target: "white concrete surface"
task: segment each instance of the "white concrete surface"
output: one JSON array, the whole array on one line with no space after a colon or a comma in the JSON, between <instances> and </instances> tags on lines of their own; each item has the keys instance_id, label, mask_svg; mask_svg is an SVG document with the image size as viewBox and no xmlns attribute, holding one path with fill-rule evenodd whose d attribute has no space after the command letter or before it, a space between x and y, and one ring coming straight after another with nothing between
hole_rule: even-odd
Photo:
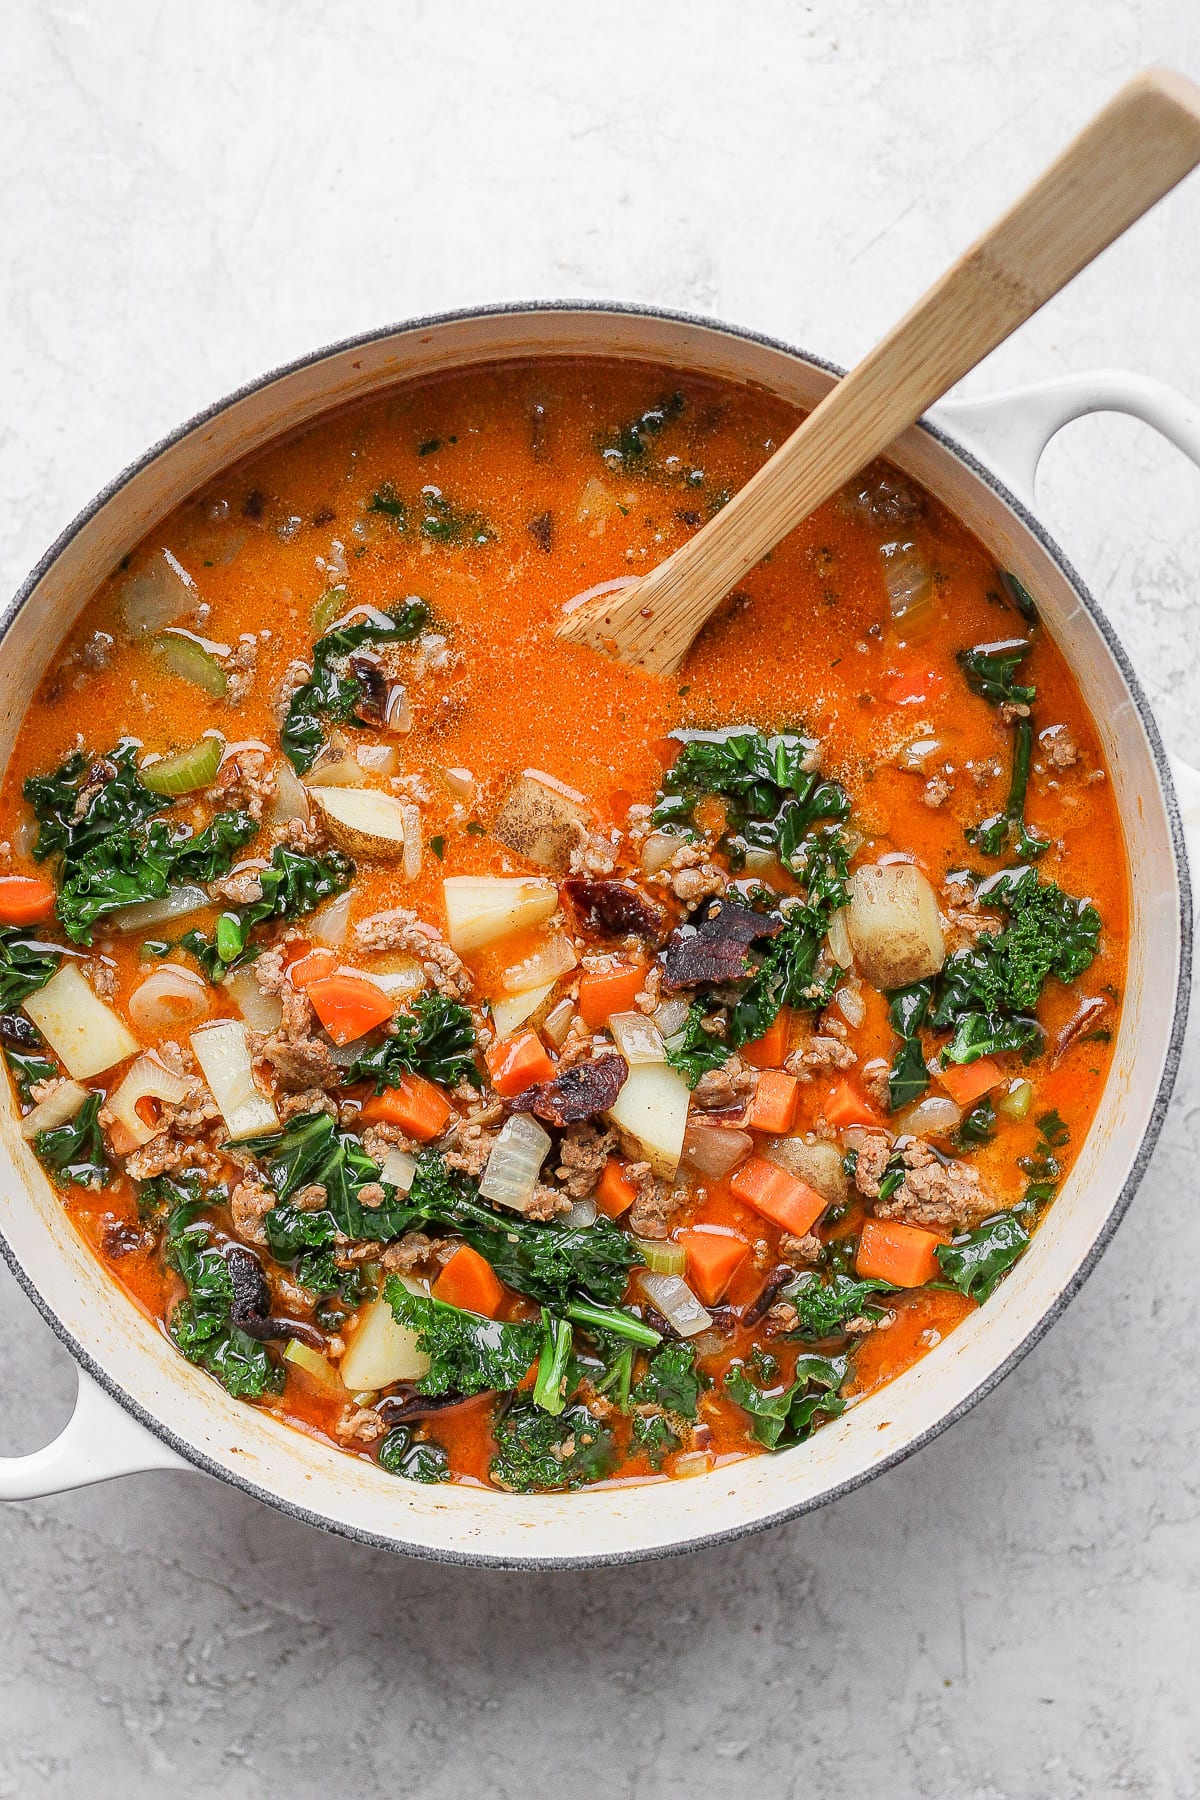
<instances>
[{"instance_id":1,"label":"white concrete surface","mask_svg":"<svg viewBox=\"0 0 1200 1800\"><path fill-rule=\"evenodd\" d=\"M1183 1080L1151 1174L1113 1249L1051 1337L968 1420L899 1471L812 1518L735 1547L644 1569L530 1578L404 1564L313 1533L201 1479L158 1474L0 1515L0 1797L4 1800L218 1796L223 1800L605 1794L615 1800L872 1795L958 1800L1188 1795L1200 1791L1196 1669L1200 1588L1200 1417L1196 1263L1200 1090L1194 1031ZM565 294L639 298L724 315L850 362L1124 75L1151 60L1200 73L1200 14L1193 0L791 0L609 0L604 7L364 0L8 0L0 27L0 586L6 594L99 484L166 428L262 368L361 327L471 301ZM1171 741L1200 757L1200 476L1138 426L1094 419L1067 432L1047 458L1042 510L1121 627ZM972 379L974 391L1099 363L1126 364L1200 392L1200 179L1161 208ZM0 1286L3 1448L32 1448L64 1418L73 1384L67 1359L8 1278Z\"/></svg>"}]
</instances>

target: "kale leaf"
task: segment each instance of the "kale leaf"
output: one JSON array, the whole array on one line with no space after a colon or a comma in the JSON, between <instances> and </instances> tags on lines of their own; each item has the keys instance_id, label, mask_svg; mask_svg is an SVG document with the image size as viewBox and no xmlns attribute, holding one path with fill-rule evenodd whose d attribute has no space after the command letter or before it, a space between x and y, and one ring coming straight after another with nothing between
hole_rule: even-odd
<instances>
[{"instance_id":1,"label":"kale leaf","mask_svg":"<svg viewBox=\"0 0 1200 1800\"><path fill-rule=\"evenodd\" d=\"M8 1013L20 1005L30 994L44 986L59 969L62 954L57 946L40 941L20 927L1 927L0 932L0 1013Z\"/></svg>"},{"instance_id":2,"label":"kale leaf","mask_svg":"<svg viewBox=\"0 0 1200 1800\"><path fill-rule=\"evenodd\" d=\"M488 1473L496 1484L512 1492L560 1492L607 1478L616 1463L616 1449L612 1430L580 1403L569 1406L558 1417L549 1414L520 1398L500 1411L492 1429L497 1448Z\"/></svg>"},{"instance_id":3,"label":"kale leaf","mask_svg":"<svg viewBox=\"0 0 1200 1800\"><path fill-rule=\"evenodd\" d=\"M1061 1162L1054 1152L1065 1147L1069 1140L1069 1130L1056 1110L1039 1116L1036 1121L1039 1137L1035 1156L1020 1159L1019 1166L1028 1179L1020 1210L1036 1209L1048 1202L1055 1195L1062 1172Z\"/></svg>"},{"instance_id":4,"label":"kale leaf","mask_svg":"<svg viewBox=\"0 0 1200 1800\"><path fill-rule=\"evenodd\" d=\"M840 1334L849 1320L862 1316L877 1317L885 1310L876 1304L878 1295L897 1291L894 1284L878 1280L861 1280L836 1272L823 1280L814 1272L806 1271L784 1290L781 1296L795 1307L798 1317L796 1335L808 1339L821 1339Z\"/></svg>"},{"instance_id":5,"label":"kale leaf","mask_svg":"<svg viewBox=\"0 0 1200 1800\"><path fill-rule=\"evenodd\" d=\"M901 1040L889 1071L889 1108L895 1111L918 1100L928 1088L929 1076L919 1033L928 1017L933 997L933 980L925 979L888 994L890 1024Z\"/></svg>"},{"instance_id":6,"label":"kale leaf","mask_svg":"<svg viewBox=\"0 0 1200 1800\"><path fill-rule=\"evenodd\" d=\"M193 1215L198 1202L186 1202L175 1208L168 1223L165 1244L166 1261L181 1275L188 1293L171 1310L167 1330L184 1356L216 1377L235 1398L260 1398L265 1392L281 1393L284 1383L283 1372L273 1361L265 1345L232 1323L234 1288L232 1274L222 1253L211 1241L211 1228Z\"/></svg>"},{"instance_id":7,"label":"kale leaf","mask_svg":"<svg viewBox=\"0 0 1200 1800\"><path fill-rule=\"evenodd\" d=\"M501 1323L420 1294L411 1293L397 1276L389 1276L382 1290L397 1322L415 1333L418 1347L430 1357L430 1369L415 1385L418 1392L431 1396L451 1392L470 1394L488 1390L509 1391L516 1389L540 1353L542 1328L539 1322Z\"/></svg>"},{"instance_id":8,"label":"kale leaf","mask_svg":"<svg viewBox=\"0 0 1200 1800\"><path fill-rule=\"evenodd\" d=\"M972 692L994 704L1030 705L1036 697L1035 686L1016 683L1016 671L1032 647L1027 637L980 645L957 653L957 659Z\"/></svg>"},{"instance_id":9,"label":"kale leaf","mask_svg":"<svg viewBox=\"0 0 1200 1800\"><path fill-rule=\"evenodd\" d=\"M837 1416L846 1406L839 1393L849 1371L847 1356L824 1358L810 1354L798 1358L792 1383L765 1391L752 1381L744 1365L736 1362L726 1374L726 1388L731 1398L751 1416L754 1436L769 1449L786 1448L803 1442L822 1419Z\"/></svg>"},{"instance_id":10,"label":"kale leaf","mask_svg":"<svg viewBox=\"0 0 1200 1800\"><path fill-rule=\"evenodd\" d=\"M634 473L646 460L653 442L667 425L680 417L685 409L684 395L677 390L648 409L635 419L617 428L599 440L599 450L606 464L613 470L624 473Z\"/></svg>"},{"instance_id":11,"label":"kale leaf","mask_svg":"<svg viewBox=\"0 0 1200 1800\"><path fill-rule=\"evenodd\" d=\"M357 715L364 698L364 687L348 668L350 654L364 647L412 640L429 624L431 613L422 600L409 599L389 611L386 624L369 618L334 630L317 639L313 648L311 676L292 696L281 733L281 746L299 774L309 771L324 743L324 720L360 728L367 722Z\"/></svg>"},{"instance_id":12,"label":"kale leaf","mask_svg":"<svg viewBox=\"0 0 1200 1800\"><path fill-rule=\"evenodd\" d=\"M955 1238L951 1244L939 1246L935 1253L947 1281L959 1291L981 1304L989 1298L1002 1278L1024 1252L1030 1240L1028 1232L1014 1212L1005 1212L976 1229Z\"/></svg>"},{"instance_id":13,"label":"kale leaf","mask_svg":"<svg viewBox=\"0 0 1200 1800\"><path fill-rule=\"evenodd\" d=\"M666 1039L664 1046L667 1063L685 1076L690 1087L695 1087L704 1074L723 1068L734 1048L726 1039L707 1030L703 1021L715 1011L712 1006L698 1000L691 1003L683 1027Z\"/></svg>"},{"instance_id":14,"label":"kale leaf","mask_svg":"<svg viewBox=\"0 0 1200 1800\"><path fill-rule=\"evenodd\" d=\"M94 758L83 751L74 752L58 769L47 775L29 777L24 784L23 795L33 808L40 830L32 853L39 862L58 852L67 864L76 863L115 833L130 832L171 803L163 797L150 791L140 780L136 758L139 747L134 740L124 740L104 758Z\"/></svg>"},{"instance_id":15,"label":"kale leaf","mask_svg":"<svg viewBox=\"0 0 1200 1800\"><path fill-rule=\"evenodd\" d=\"M681 1448L682 1440L669 1417L660 1412L648 1413L639 1412L634 1414L632 1422L632 1444L643 1450L647 1456L653 1469L659 1469L665 1457Z\"/></svg>"},{"instance_id":16,"label":"kale leaf","mask_svg":"<svg viewBox=\"0 0 1200 1800\"><path fill-rule=\"evenodd\" d=\"M4 1054L22 1101L32 1102L32 1087L39 1083L57 1078L60 1074L59 1066L35 1050L22 1050L6 1047Z\"/></svg>"},{"instance_id":17,"label":"kale leaf","mask_svg":"<svg viewBox=\"0 0 1200 1800\"><path fill-rule=\"evenodd\" d=\"M1049 841L1032 830L1025 819L1025 809L1032 758L1033 726L1030 718L1020 718L1014 727L1012 771L1008 796L1003 811L990 816L978 825L965 828L964 834L969 842L989 856L999 857L1011 851L1024 860L1037 860L1049 847Z\"/></svg>"},{"instance_id":18,"label":"kale leaf","mask_svg":"<svg viewBox=\"0 0 1200 1800\"><path fill-rule=\"evenodd\" d=\"M324 1248L333 1243L337 1231L356 1241L389 1241L400 1236L422 1217L422 1209L385 1188L385 1200L377 1207L364 1206L359 1197L364 1187L380 1181L380 1170L354 1134L340 1131L328 1113L307 1113L292 1119L282 1133L245 1138L237 1146L260 1162L277 1196L277 1203L266 1216L265 1227L274 1253L280 1256L297 1256L302 1250ZM319 1184L326 1190L326 1205L322 1210L302 1211L287 1204L293 1195L310 1184Z\"/></svg>"},{"instance_id":19,"label":"kale leaf","mask_svg":"<svg viewBox=\"0 0 1200 1800\"><path fill-rule=\"evenodd\" d=\"M664 780L651 817L656 828L692 834L694 810L702 794L713 794L726 799L726 831L722 844L735 868L742 865L747 848L772 850L802 880L804 867L797 857L806 835L819 820L846 820L850 811L849 797L838 783L822 779L814 767L816 748L814 741L794 733L768 735L741 726L728 732L688 738Z\"/></svg>"},{"instance_id":20,"label":"kale leaf","mask_svg":"<svg viewBox=\"0 0 1200 1800\"><path fill-rule=\"evenodd\" d=\"M73 1119L55 1128L38 1132L32 1141L35 1153L59 1178L78 1186L97 1187L108 1184L111 1171L98 1118L103 1095L93 1091Z\"/></svg>"},{"instance_id":21,"label":"kale leaf","mask_svg":"<svg viewBox=\"0 0 1200 1800\"><path fill-rule=\"evenodd\" d=\"M436 1484L450 1479L448 1454L442 1445L429 1441L414 1441L411 1429L403 1424L391 1429L380 1442L377 1453L378 1464L390 1473L425 1484Z\"/></svg>"},{"instance_id":22,"label":"kale leaf","mask_svg":"<svg viewBox=\"0 0 1200 1800\"><path fill-rule=\"evenodd\" d=\"M631 1397L635 1404L656 1406L687 1420L695 1420L704 1379L696 1367L696 1353L692 1346L681 1343L667 1343L653 1355L644 1374L633 1389Z\"/></svg>"},{"instance_id":23,"label":"kale leaf","mask_svg":"<svg viewBox=\"0 0 1200 1800\"><path fill-rule=\"evenodd\" d=\"M481 1080L475 1061L476 1036L471 1014L465 1006L441 994L431 994L417 999L413 1015L401 1014L396 1017L394 1034L360 1053L342 1078L348 1084L367 1079L374 1081L376 1094L396 1085L404 1073L414 1072L451 1087L464 1078L478 1088Z\"/></svg>"},{"instance_id":24,"label":"kale leaf","mask_svg":"<svg viewBox=\"0 0 1200 1800\"><path fill-rule=\"evenodd\" d=\"M145 830L115 830L77 860L65 864L56 908L67 935L77 942L90 943L92 927L101 916L116 909L164 897L171 887L190 881L208 881L229 872L234 855L258 833L258 824L248 813L231 811L217 814L203 831L195 835L187 826L173 833L164 820L153 820Z\"/></svg>"},{"instance_id":25,"label":"kale leaf","mask_svg":"<svg viewBox=\"0 0 1200 1800\"><path fill-rule=\"evenodd\" d=\"M215 983L231 970L253 959L258 949L248 941L255 926L279 918L291 919L309 913L326 900L342 892L354 877L355 864L334 848L317 857L311 857L277 844L266 867L260 871L261 898L234 912L221 914L212 940L196 929L181 937L180 944L197 958L210 981Z\"/></svg>"},{"instance_id":26,"label":"kale leaf","mask_svg":"<svg viewBox=\"0 0 1200 1800\"><path fill-rule=\"evenodd\" d=\"M997 1120L994 1107L990 1099L985 1096L964 1114L951 1140L957 1150L968 1152L991 1141L995 1134Z\"/></svg>"}]
</instances>

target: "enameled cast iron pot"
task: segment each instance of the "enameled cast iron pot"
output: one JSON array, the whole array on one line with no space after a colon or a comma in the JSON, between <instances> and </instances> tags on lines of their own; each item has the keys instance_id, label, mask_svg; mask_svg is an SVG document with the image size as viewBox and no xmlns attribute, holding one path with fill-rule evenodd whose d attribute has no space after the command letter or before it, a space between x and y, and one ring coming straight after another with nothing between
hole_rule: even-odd
<instances>
[{"instance_id":1,"label":"enameled cast iron pot","mask_svg":"<svg viewBox=\"0 0 1200 1800\"><path fill-rule=\"evenodd\" d=\"M1121 410L1151 423L1200 465L1200 410L1155 382L1108 374L1067 378L980 403L943 406L936 421L911 429L889 454L967 524L1037 597L1048 627L1067 655L1105 744L1133 870L1130 967L1113 1069L1094 1130L1027 1254L991 1300L918 1365L792 1452L757 1457L692 1480L546 1497L407 1483L321 1444L226 1395L214 1381L192 1368L98 1267L18 1132L14 1109L0 1101L0 1213L5 1254L20 1283L81 1366L77 1409L59 1439L34 1455L0 1460L0 1497L27 1498L134 1472L166 1468L203 1470L306 1520L366 1543L448 1561L519 1567L595 1564L660 1555L730 1538L803 1512L863 1482L928 1440L989 1391L1045 1331L1086 1277L1130 1202L1160 1129L1181 1048L1190 968L1191 911L1177 785L1193 829L1200 823L1200 775L1176 765L1174 781L1151 713L1123 649L1071 566L1031 513L1033 475L1045 443L1067 421L1090 411ZM163 516L226 465L328 410L410 377L513 357L620 356L755 384L809 409L840 371L773 341L696 319L617 306L516 306L423 320L331 348L256 382L180 429L114 482L55 543L0 620L0 740L6 757L47 661L102 577Z\"/></svg>"}]
</instances>

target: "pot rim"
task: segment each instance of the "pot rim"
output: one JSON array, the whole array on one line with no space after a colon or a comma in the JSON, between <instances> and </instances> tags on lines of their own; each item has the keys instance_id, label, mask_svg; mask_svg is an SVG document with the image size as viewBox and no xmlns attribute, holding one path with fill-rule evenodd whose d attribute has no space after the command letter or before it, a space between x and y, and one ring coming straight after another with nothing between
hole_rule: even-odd
<instances>
[{"instance_id":1,"label":"pot rim","mask_svg":"<svg viewBox=\"0 0 1200 1800\"><path fill-rule=\"evenodd\" d=\"M0 1252L25 1294L84 1371L141 1426L192 1465L292 1518L369 1547L433 1562L521 1571L585 1569L661 1560L739 1540L823 1507L893 1468L940 1435L990 1394L1042 1339L1091 1274L1129 1208L1157 1144L1177 1076L1188 1016L1193 944L1191 885L1180 812L1167 755L1151 708L1119 636L1056 540L999 478L935 422L924 416L916 424L1006 504L1057 566L1089 614L1123 676L1150 747L1164 801L1179 887L1180 960L1173 1012L1161 1074L1143 1135L1128 1174L1086 1256L1022 1339L960 1402L882 1459L820 1493L745 1521L667 1544L570 1556L524 1558L414 1544L348 1523L282 1498L204 1453L154 1417L97 1363L44 1297L0 1230ZM686 325L766 347L839 378L846 370L772 335L680 310L617 300L562 299L487 303L423 315L336 340L250 380L185 420L118 473L60 532L0 614L0 644L46 574L77 535L109 501L169 449L238 402L331 357L410 332L489 317L562 312L641 316Z\"/></svg>"}]
</instances>

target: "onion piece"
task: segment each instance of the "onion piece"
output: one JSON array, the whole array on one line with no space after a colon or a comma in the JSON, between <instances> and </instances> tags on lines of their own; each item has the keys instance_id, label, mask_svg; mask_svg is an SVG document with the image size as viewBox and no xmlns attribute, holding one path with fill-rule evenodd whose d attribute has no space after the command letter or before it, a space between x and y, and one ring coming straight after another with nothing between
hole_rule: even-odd
<instances>
[{"instance_id":1,"label":"onion piece","mask_svg":"<svg viewBox=\"0 0 1200 1800\"><path fill-rule=\"evenodd\" d=\"M835 962L844 970L853 967L854 955L848 925L848 907L841 907L832 915L826 936L829 951Z\"/></svg>"},{"instance_id":2,"label":"onion piece","mask_svg":"<svg viewBox=\"0 0 1200 1800\"><path fill-rule=\"evenodd\" d=\"M112 924L121 932L140 931L161 923L189 916L214 904L205 890L199 886L185 885L171 890L163 897L115 909L110 916Z\"/></svg>"},{"instance_id":3,"label":"onion piece","mask_svg":"<svg viewBox=\"0 0 1200 1800\"><path fill-rule=\"evenodd\" d=\"M401 803L400 810L403 822L404 846L402 861L402 872L406 880L415 880L420 875L422 864L422 846L421 817L419 809L414 803Z\"/></svg>"},{"instance_id":4,"label":"onion piece","mask_svg":"<svg viewBox=\"0 0 1200 1800\"><path fill-rule=\"evenodd\" d=\"M685 1134L680 1166L709 1179L721 1179L740 1165L753 1150L754 1142L749 1133L727 1127L689 1123Z\"/></svg>"},{"instance_id":5,"label":"onion piece","mask_svg":"<svg viewBox=\"0 0 1200 1800\"><path fill-rule=\"evenodd\" d=\"M569 1213L565 1215L564 1222L569 1229L587 1229L594 1225L598 1214L598 1207L595 1198L578 1199L573 1203Z\"/></svg>"},{"instance_id":6,"label":"onion piece","mask_svg":"<svg viewBox=\"0 0 1200 1800\"><path fill-rule=\"evenodd\" d=\"M678 1454L673 1460L670 1470L671 1479L686 1479L708 1474L715 1468L715 1454L710 1450L690 1450Z\"/></svg>"},{"instance_id":7,"label":"onion piece","mask_svg":"<svg viewBox=\"0 0 1200 1800\"><path fill-rule=\"evenodd\" d=\"M689 1009L687 1001L680 999L663 1001L655 1010L651 1016L660 1034L664 1039L672 1036L682 1028L686 1021Z\"/></svg>"},{"instance_id":8,"label":"onion piece","mask_svg":"<svg viewBox=\"0 0 1200 1800\"><path fill-rule=\"evenodd\" d=\"M193 971L175 964L164 964L155 969L141 981L128 1000L127 1009L133 1024L149 1038L163 1035L207 1017L211 1009L210 991L203 978Z\"/></svg>"},{"instance_id":9,"label":"onion piece","mask_svg":"<svg viewBox=\"0 0 1200 1800\"><path fill-rule=\"evenodd\" d=\"M327 947L339 949L345 945L347 939L353 890L347 889L322 905L309 917L305 930L309 938Z\"/></svg>"},{"instance_id":10,"label":"onion piece","mask_svg":"<svg viewBox=\"0 0 1200 1800\"><path fill-rule=\"evenodd\" d=\"M64 1078L49 1095L34 1106L20 1121L20 1132L27 1141L32 1141L39 1132L55 1129L73 1119L90 1096L88 1089L75 1081Z\"/></svg>"},{"instance_id":11,"label":"onion piece","mask_svg":"<svg viewBox=\"0 0 1200 1800\"><path fill-rule=\"evenodd\" d=\"M470 771L464 768L455 767L443 769L442 776L446 787L453 798L465 804L473 802L476 792L476 782Z\"/></svg>"},{"instance_id":12,"label":"onion piece","mask_svg":"<svg viewBox=\"0 0 1200 1800\"><path fill-rule=\"evenodd\" d=\"M645 1269L652 1274L678 1276L685 1274L687 1263L686 1251L683 1245L666 1240L646 1239L634 1235L632 1242L642 1256Z\"/></svg>"},{"instance_id":13,"label":"onion piece","mask_svg":"<svg viewBox=\"0 0 1200 1800\"><path fill-rule=\"evenodd\" d=\"M897 766L907 772L925 773L925 764L929 758L944 748L943 740L932 735L924 738L911 741L902 747L894 759Z\"/></svg>"},{"instance_id":14,"label":"onion piece","mask_svg":"<svg viewBox=\"0 0 1200 1800\"><path fill-rule=\"evenodd\" d=\"M399 756L394 745L365 744L356 748L355 757L361 768L371 774L390 778L399 772Z\"/></svg>"},{"instance_id":15,"label":"onion piece","mask_svg":"<svg viewBox=\"0 0 1200 1800\"><path fill-rule=\"evenodd\" d=\"M287 759L281 759L275 770L275 791L267 813L268 822L276 825L288 823L295 819L308 820L310 816L310 805L305 787Z\"/></svg>"},{"instance_id":16,"label":"onion piece","mask_svg":"<svg viewBox=\"0 0 1200 1800\"><path fill-rule=\"evenodd\" d=\"M520 1026L533 1017L553 993L556 982L552 980L541 987L529 989L515 996L493 999L490 1004L492 1022L499 1038L506 1038Z\"/></svg>"},{"instance_id":17,"label":"onion piece","mask_svg":"<svg viewBox=\"0 0 1200 1800\"><path fill-rule=\"evenodd\" d=\"M513 1114L506 1120L490 1153L479 1189L484 1198L519 1212L525 1211L533 1197L543 1164L551 1146L551 1139L542 1127L527 1114Z\"/></svg>"},{"instance_id":18,"label":"onion piece","mask_svg":"<svg viewBox=\"0 0 1200 1800\"><path fill-rule=\"evenodd\" d=\"M399 1194L405 1195L409 1193L415 1176L417 1166L416 1159L411 1153L393 1145L388 1149L381 1166L381 1178L383 1182L395 1188Z\"/></svg>"},{"instance_id":19,"label":"onion piece","mask_svg":"<svg viewBox=\"0 0 1200 1800\"><path fill-rule=\"evenodd\" d=\"M108 1097L107 1108L131 1141L131 1147L141 1147L165 1128L157 1116L148 1121L139 1109L139 1101L150 1099L169 1105L183 1100L193 1088L193 1080L168 1069L155 1054L145 1053L135 1059L120 1083Z\"/></svg>"},{"instance_id":20,"label":"onion piece","mask_svg":"<svg viewBox=\"0 0 1200 1800\"><path fill-rule=\"evenodd\" d=\"M347 752L332 750L322 754L306 776L307 785L311 788L360 788L366 785L364 767L358 759Z\"/></svg>"},{"instance_id":21,"label":"onion piece","mask_svg":"<svg viewBox=\"0 0 1200 1800\"><path fill-rule=\"evenodd\" d=\"M932 573L919 547L910 541L895 541L881 545L884 581L892 619L904 619L928 606L933 597Z\"/></svg>"},{"instance_id":22,"label":"onion piece","mask_svg":"<svg viewBox=\"0 0 1200 1800\"><path fill-rule=\"evenodd\" d=\"M264 994L255 977L251 966L235 970L224 978L222 985L251 1029L268 1035L277 1029L282 1019L282 1004L277 994Z\"/></svg>"},{"instance_id":23,"label":"onion piece","mask_svg":"<svg viewBox=\"0 0 1200 1800\"><path fill-rule=\"evenodd\" d=\"M896 1137L907 1135L920 1137L945 1135L956 1129L962 1118L961 1108L948 1096L926 1095L891 1121Z\"/></svg>"},{"instance_id":24,"label":"onion piece","mask_svg":"<svg viewBox=\"0 0 1200 1800\"><path fill-rule=\"evenodd\" d=\"M196 609L200 599L195 583L174 556L164 548L154 556L143 571L127 580L120 591L117 604L126 630L135 641L143 640Z\"/></svg>"},{"instance_id":25,"label":"onion piece","mask_svg":"<svg viewBox=\"0 0 1200 1800\"><path fill-rule=\"evenodd\" d=\"M547 1015L541 1026L542 1033L554 1048L561 1048L569 1035L575 1016L575 1005L573 1000L566 996L557 1002Z\"/></svg>"},{"instance_id":26,"label":"onion piece","mask_svg":"<svg viewBox=\"0 0 1200 1800\"><path fill-rule=\"evenodd\" d=\"M663 832L653 832L645 840L642 846L640 857L641 868L645 874L651 875L661 871L680 847L682 840L677 835Z\"/></svg>"},{"instance_id":27,"label":"onion piece","mask_svg":"<svg viewBox=\"0 0 1200 1800\"><path fill-rule=\"evenodd\" d=\"M763 1157L803 1181L831 1204L841 1204L849 1198L851 1191L841 1149L828 1141L809 1142L800 1136L774 1138L762 1152Z\"/></svg>"},{"instance_id":28,"label":"onion piece","mask_svg":"<svg viewBox=\"0 0 1200 1800\"><path fill-rule=\"evenodd\" d=\"M412 708L407 689L403 684L393 683L389 688L385 708L385 723L387 728L398 735L404 735L412 730L414 720Z\"/></svg>"},{"instance_id":29,"label":"onion piece","mask_svg":"<svg viewBox=\"0 0 1200 1800\"><path fill-rule=\"evenodd\" d=\"M555 981L577 965L577 954L571 941L561 932L548 937L529 957L501 971L501 984L507 994L521 994Z\"/></svg>"},{"instance_id":30,"label":"onion piece","mask_svg":"<svg viewBox=\"0 0 1200 1800\"><path fill-rule=\"evenodd\" d=\"M865 1020L867 1008L859 983L844 983L834 994L834 1001L846 1022L853 1030L861 1027Z\"/></svg>"},{"instance_id":31,"label":"onion piece","mask_svg":"<svg viewBox=\"0 0 1200 1800\"><path fill-rule=\"evenodd\" d=\"M338 1372L323 1354L296 1338L288 1340L282 1353L284 1360L300 1370L323 1387L344 1392L344 1385Z\"/></svg>"},{"instance_id":32,"label":"onion piece","mask_svg":"<svg viewBox=\"0 0 1200 1800\"><path fill-rule=\"evenodd\" d=\"M712 1318L683 1279L676 1275L658 1274L644 1270L637 1270L638 1284L650 1302L678 1335L685 1338L692 1338L710 1327L713 1323Z\"/></svg>"},{"instance_id":33,"label":"onion piece","mask_svg":"<svg viewBox=\"0 0 1200 1800\"><path fill-rule=\"evenodd\" d=\"M620 1052L631 1067L637 1064L664 1063L666 1059L662 1036L652 1020L637 1010L609 1015L608 1028Z\"/></svg>"}]
</instances>

